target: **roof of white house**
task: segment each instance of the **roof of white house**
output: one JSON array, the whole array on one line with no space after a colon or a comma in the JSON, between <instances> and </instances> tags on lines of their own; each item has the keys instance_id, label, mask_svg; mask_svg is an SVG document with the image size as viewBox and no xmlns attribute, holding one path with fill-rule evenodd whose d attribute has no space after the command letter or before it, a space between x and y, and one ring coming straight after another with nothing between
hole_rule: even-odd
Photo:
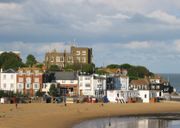
<instances>
[{"instance_id":1,"label":"roof of white house","mask_svg":"<svg viewBox=\"0 0 180 128\"><path fill-rule=\"evenodd\" d=\"M2 72L3 73L16 73L16 71L12 69L8 69Z\"/></svg>"}]
</instances>

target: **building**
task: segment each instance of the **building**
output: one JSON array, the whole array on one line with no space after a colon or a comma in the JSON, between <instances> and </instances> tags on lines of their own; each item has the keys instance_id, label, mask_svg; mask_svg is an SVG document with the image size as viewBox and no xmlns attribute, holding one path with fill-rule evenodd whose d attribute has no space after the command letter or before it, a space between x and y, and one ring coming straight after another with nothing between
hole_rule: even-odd
<instances>
[{"instance_id":1,"label":"building","mask_svg":"<svg viewBox=\"0 0 180 128\"><path fill-rule=\"evenodd\" d=\"M129 91L130 90L150 90L150 83L148 79L141 79L137 80L132 80L130 83Z\"/></svg>"},{"instance_id":2,"label":"building","mask_svg":"<svg viewBox=\"0 0 180 128\"><path fill-rule=\"evenodd\" d=\"M6 91L7 92L11 92L9 91L16 93L16 78L17 74L13 69L9 69L5 71L1 71L3 70L1 68L0 77L0 90Z\"/></svg>"},{"instance_id":3,"label":"building","mask_svg":"<svg viewBox=\"0 0 180 128\"><path fill-rule=\"evenodd\" d=\"M93 96L94 95L93 82L93 75L85 74L81 74L78 76L79 84L79 95L82 96Z\"/></svg>"},{"instance_id":4,"label":"building","mask_svg":"<svg viewBox=\"0 0 180 128\"><path fill-rule=\"evenodd\" d=\"M65 67L66 65L77 64L75 63L86 64L91 64L92 62L92 48L88 48L76 47L72 46L70 52L71 53L66 52L66 50L63 52L57 52L56 50L50 51L52 52L47 52L45 55L45 64L48 68L49 67L52 65L58 65L61 69Z\"/></svg>"},{"instance_id":5,"label":"building","mask_svg":"<svg viewBox=\"0 0 180 128\"><path fill-rule=\"evenodd\" d=\"M42 91L43 79L43 73L41 69L32 67L33 68L29 68L30 67L26 68L19 68L17 76L17 92L20 93L30 96L35 96L35 95L38 90Z\"/></svg>"},{"instance_id":6,"label":"building","mask_svg":"<svg viewBox=\"0 0 180 128\"><path fill-rule=\"evenodd\" d=\"M55 81L60 88L60 95L73 96L77 96L78 94L78 81L77 74L74 72L55 72Z\"/></svg>"},{"instance_id":7,"label":"building","mask_svg":"<svg viewBox=\"0 0 180 128\"><path fill-rule=\"evenodd\" d=\"M92 96L97 98L101 98L106 95L106 75L89 74L85 74L81 73L83 74L80 73L78 77L79 81L79 95L82 96Z\"/></svg>"},{"instance_id":8,"label":"building","mask_svg":"<svg viewBox=\"0 0 180 128\"><path fill-rule=\"evenodd\" d=\"M71 54L73 57L73 62L76 63L80 64L78 63L83 64L91 64L92 62L92 48L87 48L83 47L85 48L81 47L76 47L72 46L71 49Z\"/></svg>"}]
</instances>

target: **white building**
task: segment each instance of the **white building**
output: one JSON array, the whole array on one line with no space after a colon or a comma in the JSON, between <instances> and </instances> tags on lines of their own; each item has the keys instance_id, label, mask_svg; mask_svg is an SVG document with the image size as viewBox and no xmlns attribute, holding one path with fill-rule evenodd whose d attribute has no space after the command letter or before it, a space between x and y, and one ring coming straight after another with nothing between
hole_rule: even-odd
<instances>
[{"instance_id":1,"label":"white building","mask_svg":"<svg viewBox=\"0 0 180 128\"><path fill-rule=\"evenodd\" d=\"M94 95L93 80L93 75L80 75L78 76L79 86L79 95L82 96L93 96Z\"/></svg>"},{"instance_id":2,"label":"white building","mask_svg":"<svg viewBox=\"0 0 180 128\"><path fill-rule=\"evenodd\" d=\"M127 76L120 76L121 90L128 91L129 89L129 77Z\"/></svg>"},{"instance_id":3,"label":"white building","mask_svg":"<svg viewBox=\"0 0 180 128\"><path fill-rule=\"evenodd\" d=\"M102 97L106 95L106 76L104 75L99 75L95 74L89 75L84 75L82 74L78 76L79 84L79 95L82 96L87 96Z\"/></svg>"},{"instance_id":4,"label":"white building","mask_svg":"<svg viewBox=\"0 0 180 128\"><path fill-rule=\"evenodd\" d=\"M12 92L16 93L17 87L16 88L17 78L17 74L13 69L9 69L5 71L2 71L1 69L0 76L0 90L9 91L14 91Z\"/></svg>"},{"instance_id":5,"label":"white building","mask_svg":"<svg viewBox=\"0 0 180 128\"><path fill-rule=\"evenodd\" d=\"M108 90L107 93L107 97L109 101L113 103L117 102L117 100L122 103L130 101L128 100L131 99L138 99L144 103L150 103L151 98L156 98L157 96L157 95L156 91L148 90L131 90L127 91L117 90Z\"/></svg>"},{"instance_id":6,"label":"white building","mask_svg":"<svg viewBox=\"0 0 180 128\"><path fill-rule=\"evenodd\" d=\"M77 96L78 94L78 81L77 74L74 72L55 72L55 82L59 85L60 85L61 90L61 94L69 96Z\"/></svg>"},{"instance_id":7,"label":"white building","mask_svg":"<svg viewBox=\"0 0 180 128\"><path fill-rule=\"evenodd\" d=\"M156 98L157 96L157 95L156 91L148 90L139 90L139 97L142 99L143 103L150 103L150 101L152 98Z\"/></svg>"}]
</instances>

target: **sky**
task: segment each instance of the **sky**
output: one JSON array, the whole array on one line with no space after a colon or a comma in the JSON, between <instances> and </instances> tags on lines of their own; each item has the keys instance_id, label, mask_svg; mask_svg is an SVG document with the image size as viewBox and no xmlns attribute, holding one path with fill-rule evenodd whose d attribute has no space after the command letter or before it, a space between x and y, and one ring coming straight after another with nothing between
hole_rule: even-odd
<instances>
[{"instance_id":1,"label":"sky","mask_svg":"<svg viewBox=\"0 0 180 128\"><path fill-rule=\"evenodd\" d=\"M180 73L180 0L0 0L0 51L9 51L16 50L20 51L23 59L25 59L28 54L34 54L38 61L43 62L45 53L54 49L60 51L69 50L70 46L73 45L80 47L86 47L93 48L93 62L98 66L105 66L109 64L120 64L127 63L135 65L142 65L147 67L151 71L157 73Z\"/></svg>"}]
</instances>

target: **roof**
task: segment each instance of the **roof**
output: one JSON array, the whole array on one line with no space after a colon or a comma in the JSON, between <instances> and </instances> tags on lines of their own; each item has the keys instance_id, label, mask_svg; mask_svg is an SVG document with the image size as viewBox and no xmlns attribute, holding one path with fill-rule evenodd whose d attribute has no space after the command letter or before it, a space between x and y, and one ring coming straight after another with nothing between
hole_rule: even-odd
<instances>
[{"instance_id":1,"label":"roof","mask_svg":"<svg viewBox=\"0 0 180 128\"><path fill-rule=\"evenodd\" d=\"M75 72L55 72L55 79L58 80L77 80L77 76Z\"/></svg>"},{"instance_id":2,"label":"roof","mask_svg":"<svg viewBox=\"0 0 180 128\"><path fill-rule=\"evenodd\" d=\"M146 79L140 79L138 80L132 80L130 84L133 85L149 85L149 81Z\"/></svg>"},{"instance_id":3,"label":"roof","mask_svg":"<svg viewBox=\"0 0 180 128\"><path fill-rule=\"evenodd\" d=\"M8 69L4 71L2 72L4 73L16 73L16 71L12 69Z\"/></svg>"}]
</instances>

